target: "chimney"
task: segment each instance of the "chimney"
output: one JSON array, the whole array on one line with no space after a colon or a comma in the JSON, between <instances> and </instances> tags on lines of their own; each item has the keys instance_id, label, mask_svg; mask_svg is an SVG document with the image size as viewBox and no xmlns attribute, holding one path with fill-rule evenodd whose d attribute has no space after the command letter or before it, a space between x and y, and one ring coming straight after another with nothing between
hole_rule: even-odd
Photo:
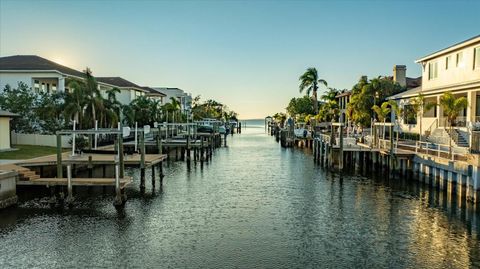
<instances>
[{"instance_id":1,"label":"chimney","mask_svg":"<svg viewBox=\"0 0 480 269\"><path fill-rule=\"evenodd\" d=\"M393 69L393 80L398 83L403 87L407 86L406 85L406 66L404 65L395 65Z\"/></svg>"}]
</instances>

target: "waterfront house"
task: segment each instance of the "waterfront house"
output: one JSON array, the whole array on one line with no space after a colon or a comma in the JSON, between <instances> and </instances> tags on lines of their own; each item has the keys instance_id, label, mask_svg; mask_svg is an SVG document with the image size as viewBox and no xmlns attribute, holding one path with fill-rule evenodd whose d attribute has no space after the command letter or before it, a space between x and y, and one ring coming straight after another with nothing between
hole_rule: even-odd
<instances>
[{"instance_id":1,"label":"waterfront house","mask_svg":"<svg viewBox=\"0 0 480 269\"><path fill-rule=\"evenodd\" d=\"M19 82L25 83L29 87L38 92L46 92L65 91L67 87L67 83L68 79L83 79L85 74L79 71L59 64L41 57L34 55L16 55L14 56L0 57L0 91L3 91L6 85L16 88Z\"/></svg>"},{"instance_id":2,"label":"waterfront house","mask_svg":"<svg viewBox=\"0 0 480 269\"><path fill-rule=\"evenodd\" d=\"M413 78L405 76L407 69L405 65L395 65L393 68L393 76L387 77L395 82L396 82L406 90L412 89L420 86L422 82L422 77ZM337 94L336 99L337 103L339 107L340 113L339 121L343 123L347 122L346 110L351 98L352 92L351 90L343 90Z\"/></svg>"},{"instance_id":3,"label":"waterfront house","mask_svg":"<svg viewBox=\"0 0 480 269\"><path fill-rule=\"evenodd\" d=\"M5 150L9 150L12 148L11 145L11 140L10 123L11 119L18 116L18 115L7 111L1 110L0 111L0 151Z\"/></svg>"},{"instance_id":4,"label":"waterfront house","mask_svg":"<svg viewBox=\"0 0 480 269\"><path fill-rule=\"evenodd\" d=\"M165 101L164 99L166 96L165 94L150 87L144 86L143 85L142 89L146 90L146 96L151 99L157 101L159 101L160 104L163 105Z\"/></svg>"},{"instance_id":5,"label":"waterfront house","mask_svg":"<svg viewBox=\"0 0 480 269\"><path fill-rule=\"evenodd\" d=\"M140 86L123 78L119 77L96 77L100 89L103 95L109 88L115 87L119 89L121 93L117 94L117 99L121 104L126 105L128 104L140 96L144 96L148 91Z\"/></svg>"},{"instance_id":6,"label":"waterfront house","mask_svg":"<svg viewBox=\"0 0 480 269\"><path fill-rule=\"evenodd\" d=\"M154 87L155 90L164 94L165 94L165 98L164 99L165 103L171 103L171 98L177 99L180 103L181 107L181 112L184 113L191 110L192 103L192 99L191 94L187 93L181 89L177 88L159 87Z\"/></svg>"},{"instance_id":7,"label":"waterfront house","mask_svg":"<svg viewBox=\"0 0 480 269\"><path fill-rule=\"evenodd\" d=\"M434 103L439 104L440 96L446 92L450 92L457 97L466 97L468 100L468 106L455 121L454 128L456 135L451 136L445 130L446 121L441 107L437 106L423 112L423 117L407 117L403 114L400 128L405 132L409 132L420 133L420 119L422 127L422 135L433 142L441 143L446 143L443 138L453 139L457 146L470 146L473 138L472 133L480 121L480 35L435 52L418 59L416 63L420 64L422 68L422 84L418 87L395 95L389 98L395 100L407 112L412 101L420 94L424 95L426 103Z\"/></svg>"}]
</instances>

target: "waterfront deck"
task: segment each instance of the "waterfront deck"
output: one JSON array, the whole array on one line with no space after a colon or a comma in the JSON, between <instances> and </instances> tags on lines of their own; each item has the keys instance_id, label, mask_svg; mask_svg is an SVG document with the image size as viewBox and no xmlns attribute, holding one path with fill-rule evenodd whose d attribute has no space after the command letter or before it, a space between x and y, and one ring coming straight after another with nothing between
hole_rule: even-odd
<instances>
[{"instance_id":1,"label":"waterfront deck","mask_svg":"<svg viewBox=\"0 0 480 269\"><path fill-rule=\"evenodd\" d=\"M78 164L109 165L115 165L115 160L116 154L105 154L87 153L71 156L71 153L62 153L62 163L67 165L68 164ZM57 155L49 155L45 156L36 158L17 162L16 165L18 166L29 167L40 166L57 165ZM167 154L145 154L145 167L155 165L163 161L167 158ZM135 154L131 155L124 155L124 162L126 166L139 166L141 162L141 154Z\"/></svg>"},{"instance_id":2,"label":"waterfront deck","mask_svg":"<svg viewBox=\"0 0 480 269\"><path fill-rule=\"evenodd\" d=\"M115 178L72 178L71 180L72 186L115 186ZM68 178L39 178L27 181L23 181L17 180L17 185L23 186L27 185L40 185L49 187L50 186L68 186ZM120 188L123 189L132 182L132 177L126 177L121 179L120 180Z\"/></svg>"}]
</instances>

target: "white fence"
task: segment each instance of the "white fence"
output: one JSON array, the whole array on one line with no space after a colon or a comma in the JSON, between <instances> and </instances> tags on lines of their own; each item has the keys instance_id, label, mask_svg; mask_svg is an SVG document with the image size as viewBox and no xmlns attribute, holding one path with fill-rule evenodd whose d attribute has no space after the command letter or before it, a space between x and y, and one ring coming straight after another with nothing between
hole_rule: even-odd
<instances>
[{"instance_id":1,"label":"white fence","mask_svg":"<svg viewBox=\"0 0 480 269\"><path fill-rule=\"evenodd\" d=\"M56 147L57 145L56 135L49 135L31 134L27 134L11 132L11 143L21 145L30 145L45 146ZM62 136L62 148L72 148L69 142L71 138L70 136Z\"/></svg>"}]
</instances>

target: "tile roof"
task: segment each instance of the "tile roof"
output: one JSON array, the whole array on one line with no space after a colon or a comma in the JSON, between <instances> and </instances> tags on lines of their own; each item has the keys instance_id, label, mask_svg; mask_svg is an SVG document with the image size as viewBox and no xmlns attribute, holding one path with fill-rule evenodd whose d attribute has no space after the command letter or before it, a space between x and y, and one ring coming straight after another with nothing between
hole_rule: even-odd
<instances>
[{"instance_id":1,"label":"tile roof","mask_svg":"<svg viewBox=\"0 0 480 269\"><path fill-rule=\"evenodd\" d=\"M154 89L146 86L142 86L141 88L145 90L146 92L147 90L147 95L159 95L164 97L166 96L165 94Z\"/></svg>"},{"instance_id":2,"label":"tile roof","mask_svg":"<svg viewBox=\"0 0 480 269\"><path fill-rule=\"evenodd\" d=\"M34 55L16 55L14 56L0 57L0 70L17 71L39 71L37 70L46 71L50 71L55 70L66 75L74 76L79 77L83 77L86 75L84 73L79 71L59 64L41 57Z\"/></svg>"},{"instance_id":3,"label":"tile roof","mask_svg":"<svg viewBox=\"0 0 480 269\"><path fill-rule=\"evenodd\" d=\"M134 88L141 89L143 90L141 86L139 86L136 84L120 77L96 77L94 78L98 81L97 82L105 83L110 85L115 86L122 88Z\"/></svg>"}]
</instances>

